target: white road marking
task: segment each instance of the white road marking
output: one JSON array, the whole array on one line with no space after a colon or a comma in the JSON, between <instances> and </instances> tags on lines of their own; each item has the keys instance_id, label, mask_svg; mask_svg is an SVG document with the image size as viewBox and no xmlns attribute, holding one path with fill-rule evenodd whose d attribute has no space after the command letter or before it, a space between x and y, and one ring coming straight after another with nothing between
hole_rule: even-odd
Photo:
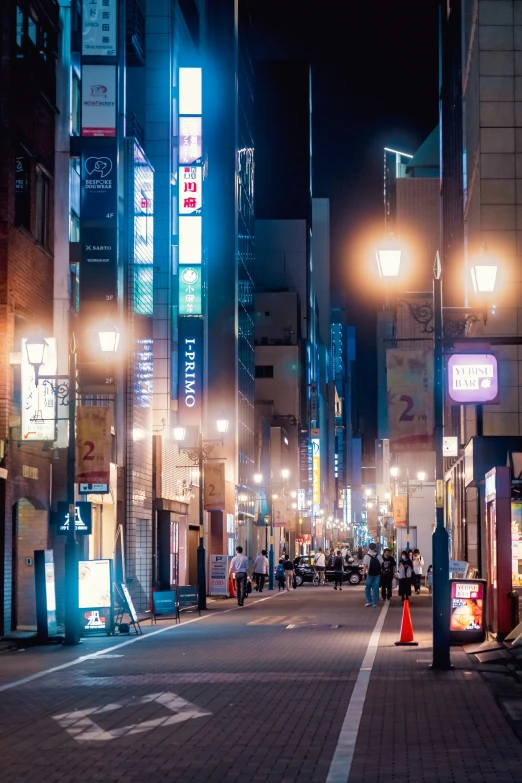
<instances>
[{"instance_id":1,"label":"white road marking","mask_svg":"<svg viewBox=\"0 0 522 783\"><path fill-rule=\"evenodd\" d=\"M200 617L194 618L183 623L167 626L143 635L136 636L131 639L121 643L85 656L80 657L67 663L41 671L21 679L1 685L0 686L0 692L8 690L31 682L47 675L69 668L78 664L113 652L134 643L140 642L167 631L185 627L186 625L208 619L238 610L238 606L220 612L219 615L204 615ZM279 592L260 600L256 601L252 605L280 596Z\"/></svg>"},{"instance_id":2,"label":"white road marking","mask_svg":"<svg viewBox=\"0 0 522 783\"><path fill-rule=\"evenodd\" d=\"M325 783L347 783L349 779L361 720L368 687L381 633L389 606L389 602L385 602L381 610L367 647L350 700L340 733L327 778Z\"/></svg>"},{"instance_id":3,"label":"white road marking","mask_svg":"<svg viewBox=\"0 0 522 783\"><path fill-rule=\"evenodd\" d=\"M192 719L211 715L212 713L204 710L196 705L171 692L162 692L137 698L133 697L102 707L95 707L54 716L53 717L77 742L90 741L106 741L129 735L148 732L160 726L169 726ZM175 714L135 723L114 729L106 730L100 727L90 716L99 715L119 710L128 705L151 704L153 701Z\"/></svg>"}]
</instances>

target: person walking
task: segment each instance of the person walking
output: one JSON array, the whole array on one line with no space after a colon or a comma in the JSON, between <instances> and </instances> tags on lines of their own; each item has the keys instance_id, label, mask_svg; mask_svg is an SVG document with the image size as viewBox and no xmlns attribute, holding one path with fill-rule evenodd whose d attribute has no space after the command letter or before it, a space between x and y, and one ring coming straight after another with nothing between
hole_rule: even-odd
<instances>
[{"instance_id":1,"label":"person walking","mask_svg":"<svg viewBox=\"0 0 522 783\"><path fill-rule=\"evenodd\" d=\"M334 580L334 589L337 590L339 584L339 590L342 590L343 578L343 558L341 554L341 550L338 549L333 558Z\"/></svg>"},{"instance_id":2,"label":"person walking","mask_svg":"<svg viewBox=\"0 0 522 783\"><path fill-rule=\"evenodd\" d=\"M229 571L229 577L233 572L235 575L237 601L239 606L244 606L244 602L246 594L248 559L243 553L243 549L242 546L236 546L236 554L231 561Z\"/></svg>"},{"instance_id":3,"label":"person walking","mask_svg":"<svg viewBox=\"0 0 522 783\"><path fill-rule=\"evenodd\" d=\"M269 565L266 550L262 550L260 555L257 556L254 565L254 574L256 585L255 590L262 593Z\"/></svg>"},{"instance_id":4,"label":"person walking","mask_svg":"<svg viewBox=\"0 0 522 783\"><path fill-rule=\"evenodd\" d=\"M289 555L284 555L283 566L285 576L286 590L288 592L290 592L293 586L294 570L294 563L290 560Z\"/></svg>"},{"instance_id":5,"label":"person walking","mask_svg":"<svg viewBox=\"0 0 522 783\"><path fill-rule=\"evenodd\" d=\"M391 600L392 594L392 584L395 573L396 562L392 555L392 551L388 548L383 549L383 557L381 567L381 579L380 577L381 594L383 601L387 600Z\"/></svg>"},{"instance_id":6,"label":"person walking","mask_svg":"<svg viewBox=\"0 0 522 783\"><path fill-rule=\"evenodd\" d=\"M277 567L275 576L278 582L279 587L278 588L278 592L285 589L285 571L283 565L283 559L281 558Z\"/></svg>"},{"instance_id":7,"label":"person walking","mask_svg":"<svg viewBox=\"0 0 522 783\"><path fill-rule=\"evenodd\" d=\"M381 575L382 560L381 556L377 554L377 545L373 542L369 544L368 551L363 560L364 573L366 574L366 584L365 591L367 604L364 604L368 607L372 606L376 607L378 602L379 592L379 587Z\"/></svg>"},{"instance_id":8,"label":"person walking","mask_svg":"<svg viewBox=\"0 0 522 783\"><path fill-rule=\"evenodd\" d=\"M363 550L361 546L359 546L357 550L356 557L359 564L362 564L363 559L364 555L363 554Z\"/></svg>"},{"instance_id":9,"label":"person walking","mask_svg":"<svg viewBox=\"0 0 522 783\"><path fill-rule=\"evenodd\" d=\"M415 548L413 552L412 562L413 566L413 577L415 593L420 594L421 581L423 573L424 560L418 548Z\"/></svg>"},{"instance_id":10,"label":"person walking","mask_svg":"<svg viewBox=\"0 0 522 783\"><path fill-rule=\"evenodd\" d=\"M398 566L398 571L399 595L403 601L408 599L411 595L413 571L413 565L408 551L402 551Z\"/></svg>"},{"instance_id":11,"label":"person walking","mask_svg":"<svg viewBox=\"0 0 522 783\"><path fill-rule=\"evenodd\" d=\"M317 575L319 584L323 583L324 585L325 580L325 576L326 560L325 555L321 547L319 546L317 554L315 558L315 563L314 567Z\"/></svg>"}]
</instances>

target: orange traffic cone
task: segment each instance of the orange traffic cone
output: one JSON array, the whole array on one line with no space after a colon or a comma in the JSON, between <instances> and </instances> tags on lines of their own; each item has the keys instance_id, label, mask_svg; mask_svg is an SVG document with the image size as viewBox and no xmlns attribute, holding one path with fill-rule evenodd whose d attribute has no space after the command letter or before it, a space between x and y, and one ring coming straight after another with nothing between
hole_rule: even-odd
<instances>
[{"instance_id":1,"label":"orange traffic cone","mask_svg":"<svg viewBox=\"0 0 522 783\"><path fill-rule=\"evenodd\" d=\"M229 576L229 593L230 597L236 597L236 592L235 579L231 576Z\"/></svg>"},{"instance_id":2,"label":"orange traffic cone","mask_svg":"<svg viewBox=\"0 0 522 783\"><path fill-rule=\"evenodd\" d=\"M414 636L410 612L409 601L406 597L403 603L403 611L400 635L400 640L395 642L395 646L418 646L418 643L414 641Z\"/></svg>"}]
</instances>

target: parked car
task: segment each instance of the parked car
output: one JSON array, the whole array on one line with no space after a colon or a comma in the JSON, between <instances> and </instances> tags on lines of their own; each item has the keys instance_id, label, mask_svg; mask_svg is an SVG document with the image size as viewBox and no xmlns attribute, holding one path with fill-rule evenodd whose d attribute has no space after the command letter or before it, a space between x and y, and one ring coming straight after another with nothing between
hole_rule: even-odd
<instances>
[{"instance_id":1,"label":"parked car","mask_svg":"<svg viewBox=\"0 0 522 783\"><path fill-rule=\"evenodd\" d=\"M311 563L311 558L308 554L294 558L295 577L297 586L301 586L305 582L312 582L315 574L314 568ZM362 566L358 565L351 557L352 562L344 563L343 568L345 581L353 585L359 584L362 579ZM334 581L334 571L332 567L327 566L325 573L326 582Z\"/></svg>"}]
</instances>

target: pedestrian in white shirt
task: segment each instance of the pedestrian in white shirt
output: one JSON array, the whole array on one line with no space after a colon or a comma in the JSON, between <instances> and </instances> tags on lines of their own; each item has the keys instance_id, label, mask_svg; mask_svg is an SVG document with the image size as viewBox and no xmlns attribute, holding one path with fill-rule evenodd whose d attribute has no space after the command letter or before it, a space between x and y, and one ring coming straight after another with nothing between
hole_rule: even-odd
<instances>
[{"instance_id":1,"label":"pedestrian in white shirt","mask_svg":"<svg viewBox=\"0 0 522 783\"><path fill-rule=\"evenodd\" d=\"M414 586L416 594L420 594L421 580L423 573L424 560L418 548L415 548L413 552L412 560L414 576Z\"/></svg>"},{"instance_id":2,"label":"pedestrian in white shirt","mask_svg":"<svg viewBox=\"0 0 522 783\"><path fill-rule=\"evenodd\" d=\"M262 593L269 565L266 550L262 550L260 555L257 556L254 565L254 574L256 585L255 590Z\"/></svg>"},{"instance_id":3,"label":"pedestrian in white shirt","mask_svg":"<svg viewBox=\"0 0 522 783\"><path fill-rule=\"evenodd\" d=\"M243 548L240 546L236 546L236 556L232 558L229 570L229 576L233 573L235 574L237 601L239 606L244 606L244 602L246 594L248 559L243 553Z\"/></svg>"}]
</instances>

